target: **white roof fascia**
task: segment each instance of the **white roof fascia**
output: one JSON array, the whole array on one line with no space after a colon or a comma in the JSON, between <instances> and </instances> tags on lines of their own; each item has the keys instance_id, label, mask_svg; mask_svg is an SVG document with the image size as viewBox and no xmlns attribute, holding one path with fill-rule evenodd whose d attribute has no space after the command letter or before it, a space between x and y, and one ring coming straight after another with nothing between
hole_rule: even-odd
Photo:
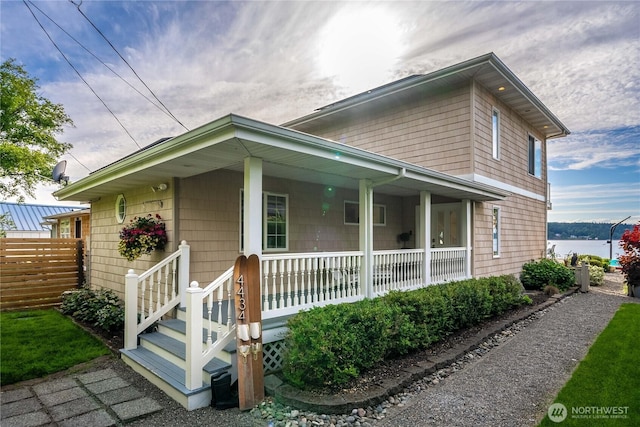
<instances>
[{"instance_id":1,"label":"white roof fascia","mask_svg":"<svg viewBox=\"0 0 640 427\"><path fill-rule=\"evenodd\" d=\"M111 181L118 178L122 178L133 173L144 170L173 158L178 154L196 151L205 146L213 145L217 142L228 139L228 134L233 132L231 115L229 115L212 122L157 145L132 154L119 160L112 164L93 172L88 176L53 193L55 197L63 200L83 191ZM198 144L198 138L202 138L202 143ZM225 130L229 133L220 134Z\"/></svg>"},{"instance_id":2,"label":"white roof fascia","mask_svg":"<svg viewBox=\"0 0 640 427\"><path fill-rule=\"evenodd\" d=\"M326 159L342 162L381 173L398 176L404 168L407 172L406 177L427 183L437 184L453 188L464 189L470 193L486 195L500 200L510 194L499 189L482 184L475 183L459 178L354 147L290 129L231 114L220 119L149 148L133 154L103 168L76 182L69 185L54 193L57 198L64 199L109 182L152 167L179 156L235 138L242 139Z\"/></svg>"}]
</instances>

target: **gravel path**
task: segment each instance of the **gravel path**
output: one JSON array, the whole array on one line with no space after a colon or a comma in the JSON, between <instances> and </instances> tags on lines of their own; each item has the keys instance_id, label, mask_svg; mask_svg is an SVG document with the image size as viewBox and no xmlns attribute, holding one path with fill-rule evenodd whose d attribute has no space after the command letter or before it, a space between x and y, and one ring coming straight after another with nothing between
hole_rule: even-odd
<instances>
[{"instance_id":1,"label":"gravel path","mask_svg":"<svg viewBox=\"0 0 640 427\"><path fill-rule=\"evenodd\" d=\"M564 385L597 336L606 326L621 303L640 302L640 299L624 297L619 290L621 285L610 283L601 289L594 288L587 294L578 293L564 299L537 315L538 319L516 333L486 355L469 364L463 369L431 386L416 391L418 386L411 389L403 407L389 407L384 419L371 423L377 426L414 426L418 425L457 426L535 426L545 414L560 388Z\"/></svg>"}]
</instances>

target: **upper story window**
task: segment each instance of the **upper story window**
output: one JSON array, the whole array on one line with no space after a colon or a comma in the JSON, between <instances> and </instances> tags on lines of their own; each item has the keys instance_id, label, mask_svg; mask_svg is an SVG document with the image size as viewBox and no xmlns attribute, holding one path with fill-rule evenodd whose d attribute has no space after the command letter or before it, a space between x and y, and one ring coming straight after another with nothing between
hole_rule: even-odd
<instances>
[{"instance_id":1,"label":"upper story window","mask_svg":"<svg viewBox=\"0 0 640 427\"><path fill-rule=\"evenodd\" d=\"M494 159L499 159L500 141L500 113L497 109L493 108L492 111L492 154Z\"/></svg>"},{"instance_id":2,"label":"upper story window","mask_svg":"<svg viewBox=\"0 0 640 427\"><path fill-rule=\"evenodd\" d=\"M531 135L529 135L528 140L528 173L538 178L542 178L542 151L541 142Z\"/></svg>"}]
</instances>

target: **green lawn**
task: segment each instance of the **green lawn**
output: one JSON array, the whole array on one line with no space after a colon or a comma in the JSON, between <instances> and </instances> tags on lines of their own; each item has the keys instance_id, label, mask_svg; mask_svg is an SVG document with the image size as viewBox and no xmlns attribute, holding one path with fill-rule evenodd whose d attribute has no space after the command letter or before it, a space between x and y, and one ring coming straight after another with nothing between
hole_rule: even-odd
<instances>
[{"instance_id":1,"label":"green lawn","mask_svg":"<svg viewBox=\"0 0 640 427\"><path fill-rule=\"evenodd\" d=\"M566 409L564 422L559 416L554 423L546 414L539 426L640 426L640 304L623 304L605 329L598 337L583 361L581 361L571 378L559 393L554 402L563 404ZM560 415L563 408L559 407L555 415Z\"/></svg>"},{"instance_id":2,"label":"green lawn","mask_svg":"<svg viewBox=\"0 0 640 427\"><path fill-rule=\"evenodd\" d=\"M36 311L4 312L0 313L0 385L6 385L33 378L37 378L69 368L75 365L109 353L109 349L99 340L76 325L70 320L55 310L38 310Z\"/></svg>"}]
</instances>

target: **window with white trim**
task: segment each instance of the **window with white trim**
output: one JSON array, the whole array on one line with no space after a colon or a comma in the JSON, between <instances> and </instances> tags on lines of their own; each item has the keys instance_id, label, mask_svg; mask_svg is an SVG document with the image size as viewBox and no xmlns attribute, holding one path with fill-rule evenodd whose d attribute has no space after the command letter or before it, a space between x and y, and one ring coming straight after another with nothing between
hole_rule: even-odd
<instances>
[{"instance_id":1,"label":"window with white trim","mask_svg":"<svg viewBox=\"0 0 640 427\"><path fill-rule=\"evenodd\" d=\"M118 223L123 223L125 219L126 215L126 200L123 194L119 194L117 197L115 204L115 212L116 218Z\"/></svg>"},{"instance_id":2,"label":"window with white trim","mask_svg":"<svg viewBox=\"0 0 640 427\"><path fill-rule=\"evenodd\" d=\"M264 235L263 242L264 251L277 250L288 250L288 195L269 193L263 193L263 200L264 205L263 210L263 231Z\"/></svg>"},{"instance_id":3,"label":"window with white trim","mask_svg":"<svg viewBox=\"0 0 640 427\"><path fill-rule=\"evenodd\" d=\"M501 224L500 211L500 207L494 206L492 210L492 235L493 257L500 257L500 230Z\"/></svg>"},{"instance_id":4,"label":"window with white trim","mask_svg":"<svg viewBox=\"0 0 640 427\"><path fill-rule=\"evenodd\" d=\"M537 140L534 136L530 135L528 137L528 173L540 179L542 175L542 152L541 141Z\"/></svg>"},{"instance_id":5,"label":"window with white trim","mask_svg":"<svg viewBox=\"0 0 640 427\"><path fill-rule=\"evenodd\" d=\"M262 211L263 223L263 232L262 247L264 251L277 251L288 250L288 195L264 192L262 195L263 205ZM239 243L240 251L244 251L244 190L240 188L240 228Z\"/></svg>"},{"instance_id":6,"label":"window with white trim","mask_svg":"<svg viewBox=\"0 0 640 427\"><path fill-rule=\"evenodd\" d=\"M60 222L60 238L71 238L71 236L70 219L62 219Z\"/></svg>"},{"instance_id":7,"label":"window with white trim","mask_svg":"<svg viewBox=\"0 0 640 427\"><path fill-rule=\"evenodd\" d=\"M500 112L496 108L492 108L492 154L494 159L499 159L500 141Z\"/></svg>"}]
</instances>

